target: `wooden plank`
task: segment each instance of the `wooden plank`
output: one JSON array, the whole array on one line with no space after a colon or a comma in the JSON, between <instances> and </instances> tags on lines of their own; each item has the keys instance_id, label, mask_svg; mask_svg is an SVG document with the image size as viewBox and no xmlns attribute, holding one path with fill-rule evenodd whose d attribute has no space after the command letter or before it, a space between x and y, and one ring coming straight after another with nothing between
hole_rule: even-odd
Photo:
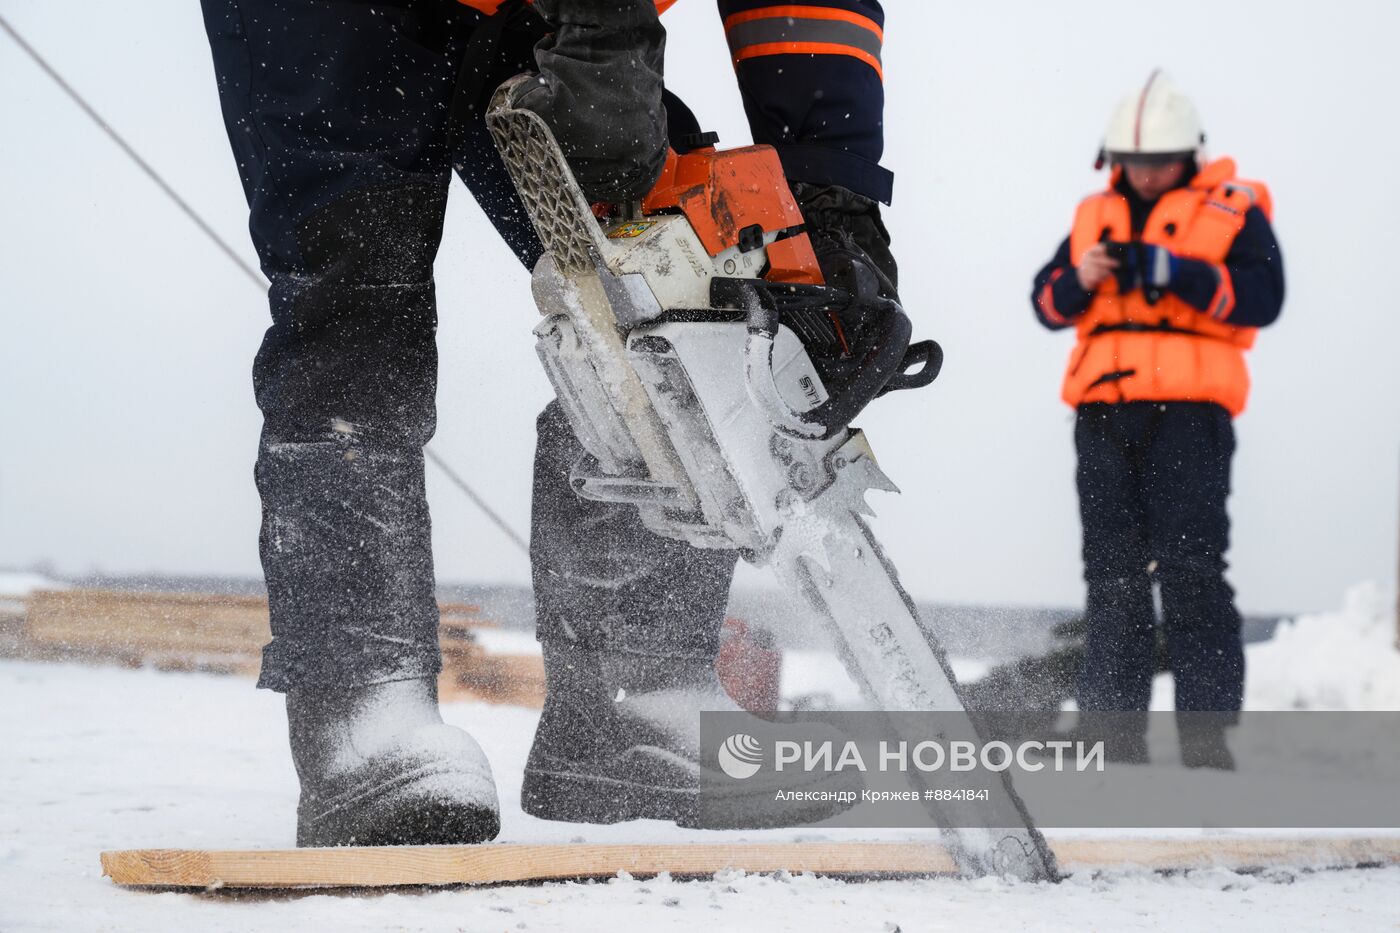
<instances>
[{"instance_id":1,"label":"wooden plank","mask_svg":"<svg viewBox=\"0 0 1400 933\"><path fill-rule=\"evenodd\" d=\"M545 695L545 679L542 658L538 655L494 655L481 653L468 663L457 662L444 652L444 675L440 692L444 699L476 698L491 702L537 709L542 708Z\"/></svg>"},{"instance_id":2,"label":"wooden plank","mask_svg":"<svg viewBox=\"0 0 1400 933\"><path fill-rule=\"evenodd\" d=\"M481 607L473 604L439 602L440 628L448 630L461 630L485 628L499 628L496 623L485 619L481 615Z\"/></svg>"},{"instance_id":3,"label":"wooden plank","mask_svg":"<svg viewBox=\"0 0 1400 933\"><path fill-rule=\"evenodd\" d=\"M191 593L80 589L37 591L28 599L23 620L6 621L0 612L0 656L17 656L40 660L72 660L171 670L248 675L257 673L263 647L270 639L267 603L264 597ZM443 697L453 699L470 699L540 708L544 695L543 668L538 655L488 655L477 640L476 632L499 627L481 616L481 607L473 604L441 602L440 642L444 661Z\"/></svg>"},{"instance_id":4,"label":"wooden plank","mask_svg":"<svg viewBox=\"0 0 1400 933\"><path fill-rule=\"evenodd\" d=\"M266 601L256 597L73 589L61 591L39 591L30 597L26 621L26 635L31 641L114 651L135 650L154 652L256 653L270 637Z\"/></svg>"},{"instance_id":5,"label":"wooden plank","mask_svg":"<svg viewBox=\"0 0 1400 933\"><path fill-rule=\"evenodd\" d=\"M920 876L950 874L957 870L947 851L938 844L870 842L862 843L692 844L670 845L518 845L356 848L277 850L126 850L101 853L102 870L117 884L129 886L207 888L249 888L376 887L520 882L614 876L623 870L636 877L668 872L680 876L707 876L729 869L757 872L788 871L847 876ZM1281 838L1234 838L1066 840L1052 844L1062 871L1071 873L1129 867L1163 871L1222 866L1239 870L1284 866L1318 868L1400 863L1400 837Z\"/></svg>"},{"instance_id":6,"label":"wooden plank","mask_svg":"<svg viewBox=\"0 0 1400 933\"><path fill-rule=\"evenodd\" d=\"M788 844L726 845L500 845L224 851L194 850L134 850L102 853L103 870L118 884L193 887L369 887L514 882L569 878L610 877L623 870L633 874L711 875L729 868L765 873L784 869L832 874L934 874L954 871L955 865L942 847L913 844L871 843L832 845Z\"/></svg>"},{"instance_id":7,"label":"wooden plank","mask_svg":"<svg viewBox=\"0 0 1400 933\"><path fill-rule=\"evenodd\" d=\"M35 592L27 602L25 636L36 642L118 650L135 648L144 650L258 654L271 637L266 598L251 596L82 589ZM479 616L480 606L444 602L440 606L444 643L470 645L473 630L496 626Z\"/></svg>"},{"instance_id":8,"label":"wooden plank","mask_svg":"<svg viewBox=\"0 0 1400 933\"><path fill-rule=\"evenodd\" d=\"M1252 870L1274 867L1329 868L1382 864L1400 864L1400 837L1205 837L1162 839L1083 839L1061 840L1052 844L1062 871L1077 872L1128 867L1160 871L1221 867L1236 870Z\"/></svg>"}]
</instances>

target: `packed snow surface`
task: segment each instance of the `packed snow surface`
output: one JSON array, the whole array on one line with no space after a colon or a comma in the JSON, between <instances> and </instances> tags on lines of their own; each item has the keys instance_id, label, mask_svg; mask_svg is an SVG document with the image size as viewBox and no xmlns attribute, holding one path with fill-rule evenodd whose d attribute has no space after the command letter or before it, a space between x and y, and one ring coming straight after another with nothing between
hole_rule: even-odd
<instances>
[{"instance_id":1,"label":"packed snow surface","mask_svg":"<svg viewBox=\"0 0 1400 933\"><path fill-rule=\"evenodd\" d=\"M235 678L4 661L0 663L0 832L0 931L104 931L395 930L535 931L786 930L816 931L1239 929L1393 930L1400 921L1400 868L1321 872L1279 871L1250 876L1217 869L1168 876L1128 870L1072 878L1059 885L941 879L854 883L808 876L734 874L705 881L615 878L602 882L403 891L364 895L310 894L267 896L139 892L119 889L100 875L98 852L116 847L278 848L292 845L296 782L288 756L281 698ZM1394 708L1400 675L1386 599L1373 587L1353 591L1341 612L1304 618L1282 628L1277 640L1249 648L1250 702L1260 708ZM702 833L653 822L591 827L541 822L521 813L517 790L536 714L520 708L455 703L444 710L447 720L474 732L492 760L504 808L502 842L670 842L763 839L932 838L915 832L873 831Z\"/></svg>"}]
</instances>

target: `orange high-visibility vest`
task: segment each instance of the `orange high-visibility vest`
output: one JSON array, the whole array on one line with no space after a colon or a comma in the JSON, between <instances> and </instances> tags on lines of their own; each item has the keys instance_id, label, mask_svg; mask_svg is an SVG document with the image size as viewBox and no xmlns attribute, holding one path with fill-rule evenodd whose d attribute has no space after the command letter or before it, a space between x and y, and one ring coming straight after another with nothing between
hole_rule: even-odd
<instances>
[{"instance_id":1,"label":"orange high-visibility vest","mask_svg":"<svg viewBox=\"0 0 1400 933\"><path fill-rule=\"evenodd\" d=\"M1235 416L1244 410L1250 382L1243 352L1253 345L1257 329L1231 325L1225 321L1234 307L1233 286L1224 261L1245 220L1247 209L1258 206L1270 217L1273 208L1267 188L1262 183L1236 180L1234 160L1222 159L1205 166L1187 186L1164 194L1153 208L1138 241L1167 248L1180 257L1210 262L1219 274L1220 285L1207 312L1199 311L1168 291L1151 305L1140 288L1123 295L1112 277L1099 287L1086 313L1077 321L1078 340L1070 358L1062 390L1063 400L1072 406L1095 402L1188 401L1219 403ZM1077 268L1087 251L1102 240L1126 242L1133 239L1128 201L1111 184L1108 190L1085 199L1079 206L1070 240L1071 261Z\"/></svg>"}]
</instances>

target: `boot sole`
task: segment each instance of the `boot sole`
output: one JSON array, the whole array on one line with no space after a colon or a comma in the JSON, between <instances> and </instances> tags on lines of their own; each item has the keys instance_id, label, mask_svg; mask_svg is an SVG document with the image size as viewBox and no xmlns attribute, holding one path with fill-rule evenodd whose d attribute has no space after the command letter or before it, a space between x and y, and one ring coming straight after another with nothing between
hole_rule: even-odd
<instances>
[{"instance_id":1,"label":"boot sole","mask_svg":"<svg viewBox=\"0 0 1400 933\"><path fill-rule=\"evenodd\" d=\"M489 842L500 833L500 820L497 808L426 791L425 782L441 775L430 768L425 768L356 795L314 818L298 820L297 847L424 845L467 845Z\"/></svg>"},{"instance_id":2,"label":"boot sole","mask_svg":"<svg viewBox=\"0 0 1400 933\"><path fill-rule=\"evenodd\" d=\"M337 825L319 825L298 830L297 847L437 845L469 845L489 842L500 833L499 815L494 810L436 801L415 801L405 800L382 811L371 825L352 827Z\"/></svg>"},{"instance_id":3,"label":"boot sole","mask_svg":"<svg viewBox=\"0 0 1400 933\"><path fill-rule=\"evenodd\" d=\"M680 825L693 825L697 815L697 792L662 788L602 777L532 769L526 768L522 785L521 801L524 812L541 819L563 822L610 824L639 819L672 820Z\"/></svg>"},{"instance_id":4,"label":"boot sole","mask_svg":"<svg viewBox=\"0 0 1400 933\"><path fill-rule=\"evenodd\" d=\"M526 768L521 793L522 810L534 817L552 821L606 825L640 819L671 821L683 828L721 830L782 828L816 823L846 811L851 804L834 804L828 801L814 801L809 806L776 813L771 810L772 797L769 792L755 793L747 802L741 796L721 813L700 813L698 790L664 788L598 776ZM861 791L862 783L844 782L832 789Z\"/></svg>"}]
</instances>

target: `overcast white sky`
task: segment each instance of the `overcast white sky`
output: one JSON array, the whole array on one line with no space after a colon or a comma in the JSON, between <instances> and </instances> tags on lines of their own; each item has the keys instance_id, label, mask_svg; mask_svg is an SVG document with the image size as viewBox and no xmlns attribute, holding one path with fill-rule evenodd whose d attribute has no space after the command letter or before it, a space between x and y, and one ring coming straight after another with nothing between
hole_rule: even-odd
<instances>
[{"instance_id":1,"label":"overcast white sky","mask_svg":"<svg viewBox=\"0 0 1400 933\"><path fill-rule=\"evenodd\" d=\"M1077 199L1103 183L1090 164L1112 104L1160 63L1198 100L1216 153L1237 156L1243 173L1271 183L1290 284L1284 315L1250 355L1256 384L1249 411L1237 422L1232 575L1246 611L1333 606L1352 582L1394 579L1400 475L1400 308L1397 298L1400 133L1394 121L1400 5L1384 0L1139 4L889 0L886 56L888 165L897 172L895 207L887 214L903 269L902 292L921 332L944 343L948 363L936 388L884 400L861 420L903 497L877 497L878 531L916 596L947 601L1073 605L1082 598L1070 414L1057 395L1070 337L1040 330L1028 307L1029 279L1065 234ZM3 36L0 40L0 567L49 561L60 570L255 575L258 510L251 472L259 423L248 374L267 311L258 293ZM198 4L190 0L63 4L0 0L0 10L250 259L244 203L224 134ZM455 192L438 266L442 361L438 449L520 529L527 527L533 416L550 394L533 352L528 281L463 191ZM684 0L670 14L670 81L729 146L748 141L717 17L710 0ZM528 580L526 560L430 470L439 576L446 580Z\"/></svg>"}]
</instances>

